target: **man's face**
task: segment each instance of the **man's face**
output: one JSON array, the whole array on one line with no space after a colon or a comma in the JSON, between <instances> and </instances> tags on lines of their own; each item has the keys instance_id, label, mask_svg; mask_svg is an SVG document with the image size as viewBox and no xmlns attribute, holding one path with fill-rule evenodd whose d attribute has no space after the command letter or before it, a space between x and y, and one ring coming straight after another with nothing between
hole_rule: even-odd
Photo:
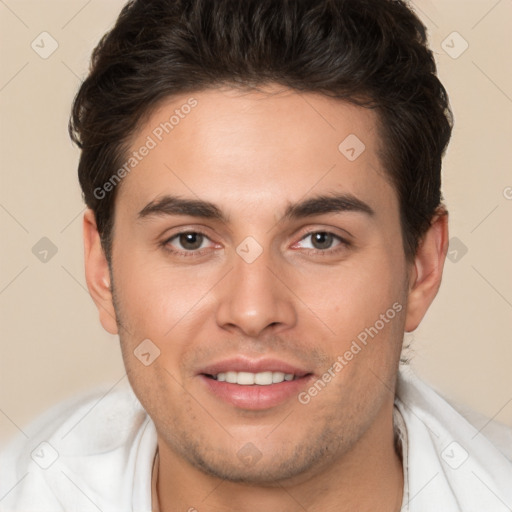
<instances>
[{"instance_id":1,"label":"man's face","mask_svg":"<svg viewBox=\"0 0 512 512\"><path fill-rule=\"evenodd\" d=\"M322 96L285 91L274 95L225 89L204 91L164 102L132 141L131 151L150 148L123 181L116 200L112 266L115 307L124 360L132 387L155 423L159 435L161 456L183 460L209 473L237 481L268 482L324 469L333 461L364 443L366 438L376 438L383 421L390 421L395 377L404 329L409 274L403 248L397 196L377 156L379 140L374 112ZM178 204L170 198L209 203L209 207ZM161 127L178 110L168 134ZM337 201L310 201L321 196L337 197ZM191 96L198 102L192 108L183 108ZM283 374L294 374L294 380L283 380ZM263 384L243 385L255 378Z\"/></svg>"}]
</instances>

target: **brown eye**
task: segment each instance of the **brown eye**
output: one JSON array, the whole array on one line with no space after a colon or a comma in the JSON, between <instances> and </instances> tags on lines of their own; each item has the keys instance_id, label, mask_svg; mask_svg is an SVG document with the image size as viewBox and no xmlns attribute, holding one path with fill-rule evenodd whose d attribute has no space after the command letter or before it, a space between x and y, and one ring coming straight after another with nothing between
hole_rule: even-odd
<instances>
[{"instance_id":1,"label":"brown eye","mask_svg":"<svg viewBox=\"0 0 512 512\"><path fill-rule=\"evenodd\" d=\"M173 253L183 255L190 255L199 254L200 250L211 248L213 244L205 234L198 232L190 231L192 232L183 232L175 235L166 240L163 244L167 249Z\"/></svg>"},{"instance_id":2,"label":"brown eye","mask_svg":"<svg viewBox=\"0 0 512 512\"><path fill-rule=\"evenodd\" d=\"M295 244L295 248L305 249L316 254L324 253L331 254L344 248L350 247L350 243L344 239L337 235L328 231L312 231L305 234L299 242Z\"/></svg>"},{"instance_id":3,"label":"brown eye","mask_svg":"<svg viewBox=\"0 0 512 512\"><path fill-rule=\"evenodd\" d=\"M200 248L203 242L204 238L203 234L197 233L192 232L190 233L183 233L178 236L179 243L181 244L181 247L187 250L196 250Z\"/></svg>"},{"instance_id":4,"label":"brown eye","mask_svg":"<svg viewBox=\"0 0 512 512\"><path fill-rule=\"evenodd\" d=\"M214 252L223 247L211 240L208 235L200 231L183 231L175 234L160 243L163 249L174 258L187 258L188 261L192 261L193 258L205 258L209 255L212 256Z\"/></svg>"},{"instance_id":5,"label":"brown eye","mask_svg":"<svg viewBox=\"0 0 512 512\"><path fill-rule=\"evenodd\" d=\"M311 235L311 242L314 248L322 250L323 249L329 249L332 245L334 238L333 233L323 232L317 232L312 234Z\"/></svg>"}]
</instances>

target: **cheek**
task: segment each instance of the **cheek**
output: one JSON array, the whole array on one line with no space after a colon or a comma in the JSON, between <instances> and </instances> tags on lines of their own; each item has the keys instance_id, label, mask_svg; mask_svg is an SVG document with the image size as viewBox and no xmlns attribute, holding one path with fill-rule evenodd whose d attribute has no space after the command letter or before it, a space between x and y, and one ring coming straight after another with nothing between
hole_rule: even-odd
<instances>
[{"instance_id":1,"label":"cheek","mask_svg":"<svg viewBox=\"0 0 512 512\"><path fill-rule=\"evenodd\" d=\"M348 401L352 395L356 403L363 397L375 396L386 390L384 383L391 389L394 384L392 380L401 351L405 318L405 308L406 296L404 279L400 261L381 256L362 265L353 264L320 279L317 275L316 285L310 287L309 306L329 329L327 335L321 342L329 361L323 369L328 380L333 373L332 383L327 386L331 389L324 395L324 399L330 398L336 402L342 394ZM304 332L312 332L321 325L311 314ZM300 296L307 296L305 288Z\"/></svg>"},{"instance_id":2,"label":"cheek","mask_svg":"<svg viewBox=\"0 0 512 512\"><path fill-rule=\"evenodd\" d=\"M158 407L162 396L171 396L175 400L181 395L184 378L180 365L184 357L197 336L189 332L190 324L194 325L198 313L203 305L201 300L211 286L204 277L196 272L191 279L190 272L171 270L169 266L142 255L133 255L118 260L115 267L114 278L116 294L116 312L126 329L119 332L123 359L131 385L145 409L156 414Z\"/></svg>"},{"instance_id":3,"label":"cheek","mask_svg":"<svg viewBox=\"0 0 512 512\"><path fill-rule=\"evenodd\" d=\"M209 291L215 283L215 273L212 269L201 266L190 267L186 269L174 268L164 262L154 258L140 256L131 258L125 258L116 268L115 279L119 298L119 304L122 314L131 326L132 334L158 339L165 339L179 326L195 315Z\"/></svg>"},{"instance_id":4,"label":"cheek","mask_svg":"<svg viewBox=\"0 0 512 512\"><path fill-rule=\"evenodd\" d=\"M334 338L341 342L351 340L360 332L376 323L382 314L393 319L402 317L395 314L397 309L405 309L405 268L399 256L395 258L393 254L385 254L381 252L359 258L355 257L336 267L312 268L311 273L305 273L294 285L297 295L302 298L311 312L309 316L315 316L324 323ZM397 306L393 309L394 303L399 303L401 307Z\"/></svg>"}]
</instances>

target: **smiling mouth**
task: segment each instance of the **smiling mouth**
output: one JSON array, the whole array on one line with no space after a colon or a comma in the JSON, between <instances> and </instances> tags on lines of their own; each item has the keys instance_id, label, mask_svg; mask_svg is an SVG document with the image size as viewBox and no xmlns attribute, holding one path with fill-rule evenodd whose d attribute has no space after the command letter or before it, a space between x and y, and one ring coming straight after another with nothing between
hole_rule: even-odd
<instances>
[{"instance_id":1,"label":"smiling mouth","mask_svg":"<svg viewBox=\"0 0 512 512\"><path fill-rule=\"evenodd\" d=\"M228 371L213 375L209 374L203 374L209 378L221 382L225 382L231 384L236 384L244 386L250 386L254 385L259 386L268 386L274 384L279 384L283 382L297 380L312 374L298 375L276 371L265 371L256 373L241 371L242 372Z\"/></svg>"}]
</instances>

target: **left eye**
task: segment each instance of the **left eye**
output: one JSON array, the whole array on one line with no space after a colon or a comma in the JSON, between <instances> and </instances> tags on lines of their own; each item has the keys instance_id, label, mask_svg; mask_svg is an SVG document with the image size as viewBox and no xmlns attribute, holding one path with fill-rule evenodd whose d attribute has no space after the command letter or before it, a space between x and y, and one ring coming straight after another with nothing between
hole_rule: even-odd
<instances>
[{"instance_id":1,"label":"left eye","mask_svg":"<svg viewBox=\"0 0 512 512\"><path fill-rule=\"evenodd\" d=\"M203 244L210 240L207 237L201 233L195 232L185 232L174 236L167 241L167 244L171 245L174 249L189 251L193 251L204 248ZM175 244L180 244L177 248Z\"/></svg>"},{"instance_id":2,"label":"left eye","mask_svg":"<svg viewBox=\"0 0 512 512\"><path fill-rule=\"evenodd\" d=\"M337 245L343 243L342 239L332 233L323 231L316 232L310 233L303 237L299 243L304 243L304 240L311 239L309 245L303 246L303 248L310 249L321 250L325 250L333 248L333 242L338 241Z\"/></svg>"}]
</instances>

